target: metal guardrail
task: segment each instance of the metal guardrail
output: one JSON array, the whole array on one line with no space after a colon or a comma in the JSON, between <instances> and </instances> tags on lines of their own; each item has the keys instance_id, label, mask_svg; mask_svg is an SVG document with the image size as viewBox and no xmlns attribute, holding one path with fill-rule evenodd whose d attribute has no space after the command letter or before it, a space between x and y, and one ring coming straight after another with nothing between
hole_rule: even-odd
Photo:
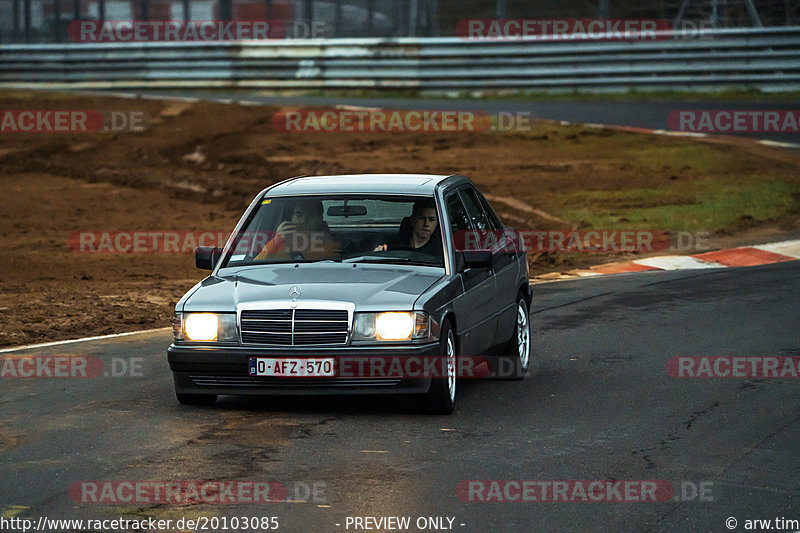
<instances>
[{"instance_id":1,"label":"metal guardrail","mask_svg":"<svg viewBox=\"0 0 800 533\"><path fill-rule=\"evenodd\" d=\"M707 30L686 34L663 35L664 40L599 42L557 39L529 41L469 41L456 38L378 38L272 41L0 45L0 88L71 88L94 89L198 88L327 89L516 90L582 89L613 90L656 88L665 89L713 89L741 87L780 91L800 89L800 27Z\"/></svg>"}]
</instances>

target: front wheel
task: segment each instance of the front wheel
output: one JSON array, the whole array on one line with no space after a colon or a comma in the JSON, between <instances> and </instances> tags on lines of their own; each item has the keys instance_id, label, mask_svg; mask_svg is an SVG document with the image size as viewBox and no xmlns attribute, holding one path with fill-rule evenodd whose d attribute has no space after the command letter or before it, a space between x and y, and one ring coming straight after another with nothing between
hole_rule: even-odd
<instances>
[{"instance_id":1,"label":"front wheel","mask_svg":"<svg viewBox=\"0 0 800 533\"><path fill-rule=\"evenodd\" d=\"M453 412L455 406L456 388L456 359L457 355L455 339L449 323L445 321L442 326L440 334L440 340L441 346L440 355L444 360L441 366L444 375L433 377L429 391L420 397L420 407L423 412L431 414L449 414Z\"/></svg>"}]
</instances>

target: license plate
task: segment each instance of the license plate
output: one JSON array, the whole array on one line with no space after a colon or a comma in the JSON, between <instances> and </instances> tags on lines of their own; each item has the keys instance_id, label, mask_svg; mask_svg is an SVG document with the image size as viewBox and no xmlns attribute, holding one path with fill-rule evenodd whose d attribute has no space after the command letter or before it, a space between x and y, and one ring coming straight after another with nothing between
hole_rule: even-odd
<instances>
[{"instance_id":1,"label":"license plate","mask_svg":"<svg viewBox=\"0 0 800 533\"><path fill-rule=\"evenodd\" d=\"M299 359L301 358L256 358L254 357L249 359L249 376L297 377L333 377L335 374L334 358Z\"/></svg>"}]
</instances>

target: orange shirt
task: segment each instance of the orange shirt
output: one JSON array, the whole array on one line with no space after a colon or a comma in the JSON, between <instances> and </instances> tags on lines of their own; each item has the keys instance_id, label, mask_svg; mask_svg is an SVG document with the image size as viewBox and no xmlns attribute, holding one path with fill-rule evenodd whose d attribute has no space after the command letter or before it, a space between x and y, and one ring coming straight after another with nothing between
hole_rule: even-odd
<instances>
[{"instance_id":1,"label":"orange shirt","mask_svg":"<svg viewBox=\"0 0 800 533\"><path fill-rule=\"evenodd\" d=\"M282 235L278 234L264 245L261 252L254 259L258 261L270 259L291 259L293 253L301 253L305 259L322 259L332 257L340 248L340 243L334 240L329 232L313 232L310 234L303 232L296 232L292 236L293 241L298 244L302 243L306 246L296 246L294 250L289 250L286 245L286 238Z\"/></svg>"}]
</instances>

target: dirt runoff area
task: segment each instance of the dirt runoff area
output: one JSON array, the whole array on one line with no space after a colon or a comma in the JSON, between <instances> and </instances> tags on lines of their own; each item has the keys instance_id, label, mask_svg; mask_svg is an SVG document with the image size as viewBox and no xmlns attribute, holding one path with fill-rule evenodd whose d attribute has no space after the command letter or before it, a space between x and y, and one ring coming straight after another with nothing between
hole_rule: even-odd
<instances>
[{"instance_id":1,"label":"dirt runoff area","mask_svg":"<svg viewBox=\"0 0 800 533\"><path fill-rule=\"evenodd\" d=\"M709 175L730 175L730 168L754 169L784 184L798 181L798 160L790 153L745 143L733 149L724 144L698 144L693 141L541 122L521 132L313 133L281 132L272 124L277 108L203 103L185 103L56 94L0 92L0 110L100 110L104 120L147 117L143 131L104 131L82 132L13 132L5 129L0 134L0 224L2 235L0 310L3 318L0 347L169 326L175 302L205 274L195 269L191 250L197 242L184 236L229 231L255 194L266 186L294 175L391 172L460 173L470 176L490 198L504 221L521 229L560 230L593 228L591 216L575 216L575 195L616 192L610 209L624 208L624 191L658 190L660 186L693 188ZM134 241L127 241L129 253L82 253L74 244L86 232L123 232L135 238L136 232L178 232L182 240L172 253L136 253ZM731 237L798 229L795 204L767 220L751 217L714 231L714 235ZM616 253L568 254L537 251L528 257L534 273L564 270L622 258ZM635 201L665 204L685 201L671 193L659 198L635 196ZM675 158L681 151L692 154L689 162ZM717 169L714 162L725 157L724 169ZM631 229L647 228L637 219Z\"/></svg>"}]
</instances>

